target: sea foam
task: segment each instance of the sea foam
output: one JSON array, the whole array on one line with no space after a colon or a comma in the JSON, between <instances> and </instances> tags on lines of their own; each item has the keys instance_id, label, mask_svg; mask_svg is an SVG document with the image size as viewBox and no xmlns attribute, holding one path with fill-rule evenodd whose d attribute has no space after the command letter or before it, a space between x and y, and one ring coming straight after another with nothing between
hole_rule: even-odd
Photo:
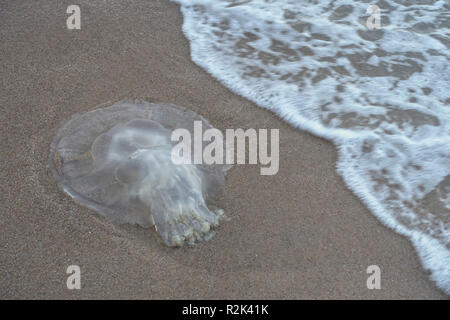
<instances>
[{"instance_id":1,"label":"sea foam","mask_svg":"<svg viewBox=\"0 0 450 320\"><path fill-rule=\"evenodd\" d=\"M335 144L339 151L337 169L347 184L383 223L411 239L417 250L424 267L431 271L431 277L445 292L450 293L450 73L449 61L450 7L448 1L416 0L385 0L374 3L368 1L332 0L315 1L299 0L172 0L180 4L184 18L183 31L190 41L192 60L233 91L274 112L294 126L330 140ZM368 19L367 8L375 3L381 10L381 27L370 31L365 24Z\"/></svg>"}]
</instances>

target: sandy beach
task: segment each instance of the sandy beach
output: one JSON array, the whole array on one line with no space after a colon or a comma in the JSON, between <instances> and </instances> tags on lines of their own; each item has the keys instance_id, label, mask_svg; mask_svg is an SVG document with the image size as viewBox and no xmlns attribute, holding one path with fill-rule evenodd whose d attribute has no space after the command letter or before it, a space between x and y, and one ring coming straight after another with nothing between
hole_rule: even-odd
<instances>
[{"instance_id":1,"label":"sandy beach","mask_svg":"<svg viewBox=\"0 0 450 320\"><path fill-rule=\"evenodd\" d=\"M1 151L0 190L0 298L5 299L373 299L448 299L429 279L410 241L381 224L347 187L335 170L337 154L332 144L289 126L275 115L232 93L190 60L189 44L181 29L183 18L177 5L167 0L105 1L77 1L81 8L81 30L68 30L66 26L66 10L72 1L43 1L13 0L0 3L0 65ZM222 223L212 241L200 243L194 247L169 248L160 243L154 230L116 224L77 204L57 187L47 166L50 144L57 129L74 114L87 112L109 101L113 102L125 98L135 98L180 105L199 113L218 129L237 128L276 128L280 130L280 170L275 176L261 176L258 165L237 165L229 171L226 185L216 201L230 219ZM66 269L70 265L80 265L82 290L68 290ZM368 290L366 268L377 264L381 270L381 290Z\"/></svg>"}]
</instances>

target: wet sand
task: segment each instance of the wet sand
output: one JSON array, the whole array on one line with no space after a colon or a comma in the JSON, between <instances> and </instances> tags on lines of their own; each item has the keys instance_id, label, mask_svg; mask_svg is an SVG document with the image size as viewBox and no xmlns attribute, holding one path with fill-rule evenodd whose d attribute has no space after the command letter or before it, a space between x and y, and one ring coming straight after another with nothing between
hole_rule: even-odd
<instances>
[{"instance_id":1,"label":"wet sand","mask_svg":"<svg viewBox=\"0 0 450 320\"><path fill-rule=\"evenodd\" d=\"M0 298L64 298L213 299L350 299L447 299L446 295L430 281L409 241L382 225L346 187L335 171L336 152L329 142L292 128L271 113L230 92L190 60L189 45L181 30L182 16L177 5L167 1L77 1L81 8L81 30L67 30L66 25L66 10L72 1L45 1L13 0L0 3L0 63L1 151L0 190L1 207L0 226ZM73 114L86 112L101 104L125 98L140 98L153 102L168 102L189 108L205 117L217 128L280 128L280 170L276 176L261 176L257 165L235 166L229 173L226 186L216 201L231 220L221 224L213 240L195 246L175 249L163 246L153 230L117 225L78 205L58 189L47 168L49 147L56 129ZM80 265L82 290L67 290L66 284L68 265ZM381 269L381 290L367 290L366 267L377 264Z\"/></svg>"}]
</instances>

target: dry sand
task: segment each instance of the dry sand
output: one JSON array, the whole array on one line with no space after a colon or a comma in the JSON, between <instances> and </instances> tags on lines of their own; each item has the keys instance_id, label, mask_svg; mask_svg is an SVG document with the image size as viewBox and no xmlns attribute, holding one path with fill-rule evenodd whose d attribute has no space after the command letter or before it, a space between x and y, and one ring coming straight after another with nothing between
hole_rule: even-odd
<instances>
[{"instance_id":1,"label":"dry sand","mask_svg":"<svg viewBox=\"0 0 450 320\"><path fill-rule=\"evenodd\" d=\"M182 16L177 5L167 1L80 1L82 22L81 30L66 30L66 9L73 1L45 1L11 0L0 3L0 61L1 151L0 286L0 298L143 298L147 299L310 298L438 298L448 298L429 279L409 241L383 226L346 187L335 171L336 152L330 143L290 127L270 112L263 110L229 91L190 60L189 45L181 30ZM236 166L229 173L225 190L217 201L231 219L221 225L214 239L191 248L171 249L160 244L154 231L131 226L119 226L78 205L57 188L46 167L50 143L57 128L74 113L83 113L101 104L124 98L144 98L152 102L166 102L188 107L207 118L217 128L280 128L280 172L274 176L260 176L258 166ZM73 264L81 266L82 289L71 291L66 288L66 268ZM381 267L382 290L368 290L366 268L373 263Z\"/></svg>"}]
</instances>

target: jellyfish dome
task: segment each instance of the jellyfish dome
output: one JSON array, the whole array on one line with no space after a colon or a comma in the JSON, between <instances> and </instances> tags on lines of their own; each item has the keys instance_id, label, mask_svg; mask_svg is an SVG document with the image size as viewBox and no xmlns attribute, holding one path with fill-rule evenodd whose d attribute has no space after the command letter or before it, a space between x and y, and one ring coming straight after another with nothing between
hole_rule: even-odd
<instances>
[{"instance_id":1,"label":"jellyfish dome","mask_svg":"<svg viewBox=\"0 0 450 320\"><path fill-rule=\"evenodd\" d=\"M218 164L209 165L189 164L175 164L171 158L172 147L171 134L173 130L183 128L193 133L195 121L202 121L203 127L212 128L208 121L191 111L169 104L155 104L144 101L124 100L107 107L99 108L81 115L75 115L58 130L50 149L50 168L60 188L74 199L78 204L86 206L104 216L120 223L136 224L145 227L153 226L167 246L180 246L186 243L192 244L199 240L209 240L214 234L214 229L224 217L222 209L212 209L206 204L224 184L226 172L230 166Z\"/></svg>"}]
</instances>

